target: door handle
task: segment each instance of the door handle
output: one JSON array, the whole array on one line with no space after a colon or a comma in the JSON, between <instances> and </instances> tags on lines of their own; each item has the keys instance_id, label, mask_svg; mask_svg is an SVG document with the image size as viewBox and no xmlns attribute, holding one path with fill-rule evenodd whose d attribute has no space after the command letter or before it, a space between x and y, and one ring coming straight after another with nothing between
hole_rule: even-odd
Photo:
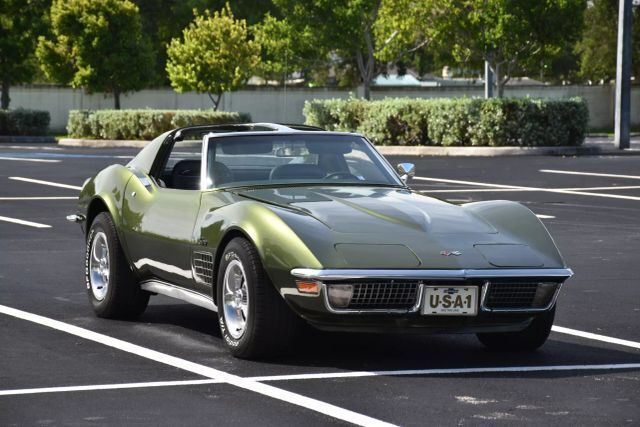
<instances>
[{"instance_id":1,"label":"door handle","mask_svg":"<svg viewBox=\"0 0 640 427\"><path fill-rule=\"evenodd\" d=\"M132 195L130 196L135 198L136 196L136 192L134 191L130 194Z\"/></svg>"}]
</instances>

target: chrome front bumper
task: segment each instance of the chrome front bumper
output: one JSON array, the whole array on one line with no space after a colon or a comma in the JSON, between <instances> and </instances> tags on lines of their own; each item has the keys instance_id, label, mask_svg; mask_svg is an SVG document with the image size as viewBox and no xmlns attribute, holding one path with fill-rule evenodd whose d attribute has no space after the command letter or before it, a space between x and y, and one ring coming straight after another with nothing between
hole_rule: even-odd
<instances>
[{"instance_id":1,"label":"chrome front bumper","mask_svg":"<svg viewBox=\"0 0 640 427\"><path fill-rule=\"evenodd\" d=\"M574 274L570 268L552 269L467 269L445 270L416 270L400 269L396 270L384 269L321 269L293 268L290 273L295 277L300 279L331 280L372 279L400 279L445 280L457 280L491 278L520 278L527 277L568 279Z\"/></svg>"},{"instance_id":2,"label":"chrome front bumper","mask_svg":"<svg viewBox=\"0 0 640 427\"><path fill-rule=\"evenodd\" d=\"M484 312L507 313L538 313L553 309L563 281L573 275L572 270L567 268L557 269L477 269L455 270L385 270L363 269L313 269L297 268L290 271L297 279L316 280L322 282L322 296L325 307L330 313L338 314L393 313L414 313L420 311L425 284L421 281L464 280L484 280L480 287L480 311ZM327 282L361 279L379 279L386 280L401 279L420 280L416 304L408 310L352 309L337 309L331 306L327 296ZM543 307L513 308L493 308L488 306L487 297L492 284L490 279L508 279L510 278L552 279L557 285L548 305Z\"/></svg>"}]
</instances>

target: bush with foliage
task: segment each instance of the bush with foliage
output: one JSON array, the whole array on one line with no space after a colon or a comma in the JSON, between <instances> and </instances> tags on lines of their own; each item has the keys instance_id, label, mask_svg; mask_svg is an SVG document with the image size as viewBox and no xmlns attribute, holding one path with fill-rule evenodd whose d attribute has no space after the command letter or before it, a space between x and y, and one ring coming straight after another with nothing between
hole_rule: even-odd
<instances>
[{"instance_id":1,"label":"bush with foliage","mask_svg":"<svg viewBox=\"0 0 640 427\"><path fill-rule=\"evenodd\" d=\"M207 124L243 123L251 121L250 115L245 113L229 112L219 112L211 110L160 110L142 109L140 110L73 110L69 112L69 117L67 128L70 137L75 138L105 139L116 140L150 140L167 131L179 127Z\"/></svg>"},{"instance_id":2,"label":"bush with foliage","mask_svg":"<svg viewBox=\"0 0 640 427\"><path fill-rule=\"evenodd\" d=\"M50 120L50 115L48 111L31 110L23 109L18 109L14 110L0 110L0 135L25 136L37 136L46 135L48 131Z\"/></svg>"},{"instance_id":3,"label":"bush with foliage","mask_svg":"<svg viewBox=\"0 0 640 427\"><path fill-rule=\"evenodd\" d=\"M453 146L576 146L582 144L588 129L588 109L585 101L580 98L561 99L505 98L482 99L478 98L416 99L401 98L367 101L354 98L306 101L303 113L306 118L306 124L322 127L328 130L355 131L366 135L377 145L430 145Z\"/></svg>"}]
</instances>

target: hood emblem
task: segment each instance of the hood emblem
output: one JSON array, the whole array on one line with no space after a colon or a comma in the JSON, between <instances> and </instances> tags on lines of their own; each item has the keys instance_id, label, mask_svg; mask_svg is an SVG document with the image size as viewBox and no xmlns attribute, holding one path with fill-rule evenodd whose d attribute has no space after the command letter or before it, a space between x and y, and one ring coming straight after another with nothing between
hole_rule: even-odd
<instances>
[{"instance_id":1,"label":"hood emblem","mask_svg":"<svg viewBox=\"0 0 640 427\"><path fill-rule=\"evenodd\" d=\"M459 256L463 254L459 251L450 251L444 250L440 252L440 255L445 256Z\"/></svg>"}]
</instances>

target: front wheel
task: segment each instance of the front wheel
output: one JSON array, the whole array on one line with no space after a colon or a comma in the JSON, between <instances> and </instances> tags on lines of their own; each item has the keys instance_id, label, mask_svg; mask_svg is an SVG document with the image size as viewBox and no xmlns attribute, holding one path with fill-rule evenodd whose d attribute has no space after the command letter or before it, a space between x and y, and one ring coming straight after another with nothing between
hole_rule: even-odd
<instances>
[{"instance_id":1,"label":"front wheel","mask_svg":"<svg viewBox=\"0 0 640 427\"><path fill-rule=\"evenodd\" d=\"M218 320L223 340L234 356L242 358L255 358L276 355L286 350L294 339L298 320L277 292L265 272L256 249L248 240L238 237L230 241L223 252L217 279Z\"/></svg>"},{"instance_id":2,"label":"front wheel","mask_svg":"<svg viewBox=\"0 0 640 427\"><path fill-rule=\"evenodd\" d=\"M532 351L542 346L546 341L551 331L555 315L555 305L552 309L534 318L529 325L524 330L516 332L486 333L478 333L476 337L487 347L494 350L505 351Z\"/></svg>"},{"instance_id":3,"label":"front wheel","mask_svg":"<svg viewBox=\"0 0 640 427\"><path fill-rule=\"evenodd\" d=\"M120 243L113 220L108 213L102 212L96 216L90 227L87 238L85 262L85 278L88 296L94 311L98 317L111 318L133 318L139 316L146 309L149 299L149 293L141 290L128 264Z\"/></svg>"}]
</instances>

